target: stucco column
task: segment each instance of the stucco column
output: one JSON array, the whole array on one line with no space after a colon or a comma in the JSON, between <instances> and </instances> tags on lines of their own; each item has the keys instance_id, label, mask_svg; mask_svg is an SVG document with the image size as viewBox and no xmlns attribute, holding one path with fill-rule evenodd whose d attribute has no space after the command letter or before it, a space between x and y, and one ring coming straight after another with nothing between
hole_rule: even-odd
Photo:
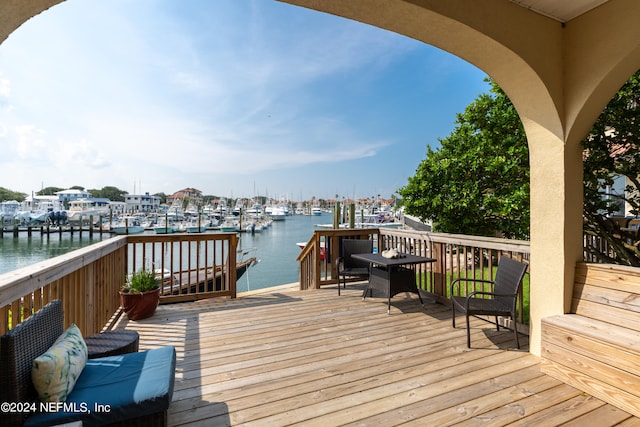
<instances>
[{"instance_id":1,"label":"stucco column","mask_svg":"<svg viewBox=\"0 0 640 427\"><path fill-rule=\"evenodd\" d=\"M578 143L567 144L560 138L543 127L531 121L524 121L525 128L529 142L530 152L531 196L531 254L530 273L531 277L530 300L530 353L540 356L541 350L541 319L548 316L566 313L570 308L576 262L582 259L582 219L583 203L581 150Z\"/></svg>"}]
</instances>

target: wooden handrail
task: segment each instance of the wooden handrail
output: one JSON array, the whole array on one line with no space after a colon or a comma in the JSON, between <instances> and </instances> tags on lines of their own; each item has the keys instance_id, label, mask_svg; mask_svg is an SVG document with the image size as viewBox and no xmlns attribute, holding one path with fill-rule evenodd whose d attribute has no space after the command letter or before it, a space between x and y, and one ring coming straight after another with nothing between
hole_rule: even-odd
<instances>
[{"instance_id":1,"label":"wooden handrail","mask_svg":"<svg viewBox=\"0 0 640 427\"><path fill-rule=\"evenodd\" d=\"M238 241L235 233L205 233L200 234L148 235L134 235L114 237L45 261L0 275L0 335L14 327L50 301L56 299L62 300L66 326L75 323L86 336L101 331L115 320L120 309L119 291L127 275L138 269L146 267L145 262L149 260L154 269L159 268L163 275L165 268L169 274L171 286L175 277L195 277L195 283L180 283L180 293L164 292L160 302L170 302L192 300L213 296L236 297L236 249Z\"/></svg>"},{"instance_id":2,"label":"wooden handrail","mask_svg":"<svg viewBox=\"0 0 640 427\"><path fill-rule=\"evenodd\" d=\"M493 278L499 257L506 256L526 262L529 258L529 242L488 237L381 228L367 228L365 229L347 229L315 230L307 245L296 259L300 262L300 289L314 289L337 283L337 274L333 261L339 253L339 243L341 238L371 238L374 242L374 247L379 251L398 247L400 251L437 259L434 263L416 265L415 269L418 287L430 297L445 304L449 304L448 283L458 277ZM519 299L519 322L525 324L528 320L525 315L525 299L523 294ZM325 259L320 259L320 242L323 242L325 249Z\"/></svg>"}]
</instances>

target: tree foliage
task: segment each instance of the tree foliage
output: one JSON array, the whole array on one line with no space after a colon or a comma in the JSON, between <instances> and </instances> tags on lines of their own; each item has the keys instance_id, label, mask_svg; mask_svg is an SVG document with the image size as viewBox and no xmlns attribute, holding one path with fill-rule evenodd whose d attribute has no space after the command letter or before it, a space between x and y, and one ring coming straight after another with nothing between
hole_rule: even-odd
<instances>
[{"instance_id":1,"label":"tree foliage","mask_svg":"<svg viewBox=\"0 0 640 427\"><path fill-rule=\"evenodd\" d=\"M640 254L638 230L627 228L628 218L615 218L624 208L626 203L630 208L628 213L637 217L640 213L640 195L637 191L640 187L640 71L630 78L607 105L595 123L588 138L583 141L584 154L584 228L586 233L598 237L607 242L610 252L603 252L590 245L585 248L601 261L640 266ZM614 184L615 179L625 181L624 191L616 191Z\"/></svg>"},{"instance_id":2,"label":"tree foliage","mask_svg":"<svg viewBox=\"0 0 640 427\"><path fill-rule=\"evenodd\" d=\"M428 149L427 156L420 164L415 174L399 192L408 212L424 220L433 220L436 230L454 233L488 235L502 234L508 237L527 238L529 233L529 185L528 150L526 139L520 120L512 104L495 83L491 82L491 94L482 94L457 117L455 130L441 142L441 148L437 150ZM602 251L599 246L587 245L586 249L599 261L636 266L640 266L640 238L638 228L628 227L631 217L619 216L626 203L627 214L637 219L640 213L640 72L632 76L607 105L595 123L589 135L582 143L584 151L584 231L607 243L608 251ZM621 191L614 186L615 180L622 180L626 183Z\"/></svg>"},{"instance_id":3,"label":"tree foliage","mask_svg":"<svg viewBox=\"0 0 640 427\"><path fill-rule=\"evenodd\" d=\"M56 194L57 192L65 190L63 189L65 188L53 187L46 187L37 192L36 191L36 195L45 196L43 195L48 195L52 196Z\"/></svg>"},{"instance_id":4,"label":"tree foliage","mask_svg":"<svg viewBox=\"0 0 640 427\"><path fill-rule=\"evenodd\" d=\"M415 175L408 180L408 184L398 191L407 212L424 220L432 220L435 230L445 232L488 236L503 235L510 238L527 238L529 234L529 175L528 148L524 131L517 112L506 95L494 82L490 81L491 89L489 94L482 94L457 117L454 130L448 137L439 140L441 146L437 151L428 146L427 156L419 165Z\"/></svg>"},{"instance_id":5,"label":"tree foliage","mask_svg":"<svg viewBox=\"0 0 640 427\"><path fill-rule=\"evenodd\" d=\"M3 187L0 187L0 201L7 201L14 200L20 202L24 201L27 196L26 194L10 190Z\"/></svg>"},{"instance_id":6,"label":"tree foliage","mask_svg":"<svg viewBox=\"0 0 640 427\"><path fill-rule=\"evenodd\" d=\"M124 190L120 190L119 188L112 186L106 186L99 190L93 189L88 191L93 197L110 199L112 201L116 201L125 202L125 195L129 193Z\"/></svg>"}]
</instances>

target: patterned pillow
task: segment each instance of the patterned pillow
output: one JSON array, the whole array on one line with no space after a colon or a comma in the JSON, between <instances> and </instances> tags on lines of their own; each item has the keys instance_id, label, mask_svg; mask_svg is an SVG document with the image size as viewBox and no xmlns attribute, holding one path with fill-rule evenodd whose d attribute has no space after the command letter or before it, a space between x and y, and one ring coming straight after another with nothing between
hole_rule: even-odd
<instances>
[{"instance_id":1,"label":"patterned pillow","mask_svg":"<svg viewBox=\"0 0 640 427\"><path fill-rule=\"evenodd\" d=\"M71 392L87 361L88 357L87 347L80 330L74 323L67 329L46 352L34 360L32 366L32 381L41 401L46 402L64 401Z\"/></svg>"}]
</instances>

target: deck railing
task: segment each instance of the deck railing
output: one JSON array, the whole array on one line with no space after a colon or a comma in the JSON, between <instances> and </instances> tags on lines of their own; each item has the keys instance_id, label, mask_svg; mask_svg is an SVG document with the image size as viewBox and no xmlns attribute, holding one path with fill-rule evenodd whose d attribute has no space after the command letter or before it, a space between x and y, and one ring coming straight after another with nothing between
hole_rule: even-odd
<instances>
[{"instance_id":1,"label":"deck railing","mask_svg":"<svg viewBox=\"0 0 640 427\"><path fill-rule=\"evenodd\" d=\"M152 269L163 278L161 302L191 301L204 298L217 297L236 297L236 251L238 239L236 233L209 233L204 234L140 235L128 236L128 252L127 275L139 269Z\"/></svg>"},{"instance_id":2,"label":"deck railing","mask_svg":"<svg viewBox=\"0 0 640 427\"><path fill-rule=\"evenodd\" d=\"M319 288L326 285L335 285L337 274L335 260L339 255L340 241L345 238L371 238L374 242L374 250L380 251L391 248L398 248L400 252L410 253L437 259L432 263L419 264L415 266L417 285L430 297L439 302L447 303L449 299L448 288L450 282L458 277L494 279L499 257L506 256L524 262L528 262L530 252L529 241L524 241L408 230L380 229L315 230L313 235L297 259L300 264L300 289ZM518 303L518 323L525 329L528 322L528 270ZM483 285L479 283L472 286L474 291Z\"/></svg>"},{"instance_id":3,"label":"deck railing","mask_svg":"<svg viewBox=\"0 0 640 427\"><path fill-rule=\"evenodd\" d=\"M115 237L66 254L0 275L0 335L4 333L28 317L51 300L58 299L62 301L65 317L65 326L74 323L87 335L101 331L115 320L120 308L119 291L129 273L142 268L154 268L163 278L163 289L160 302L186 301L215 296L236 297L236 257L237 237L235 233L204 234L136 235Z\"/></svg>"}]
</instances>

